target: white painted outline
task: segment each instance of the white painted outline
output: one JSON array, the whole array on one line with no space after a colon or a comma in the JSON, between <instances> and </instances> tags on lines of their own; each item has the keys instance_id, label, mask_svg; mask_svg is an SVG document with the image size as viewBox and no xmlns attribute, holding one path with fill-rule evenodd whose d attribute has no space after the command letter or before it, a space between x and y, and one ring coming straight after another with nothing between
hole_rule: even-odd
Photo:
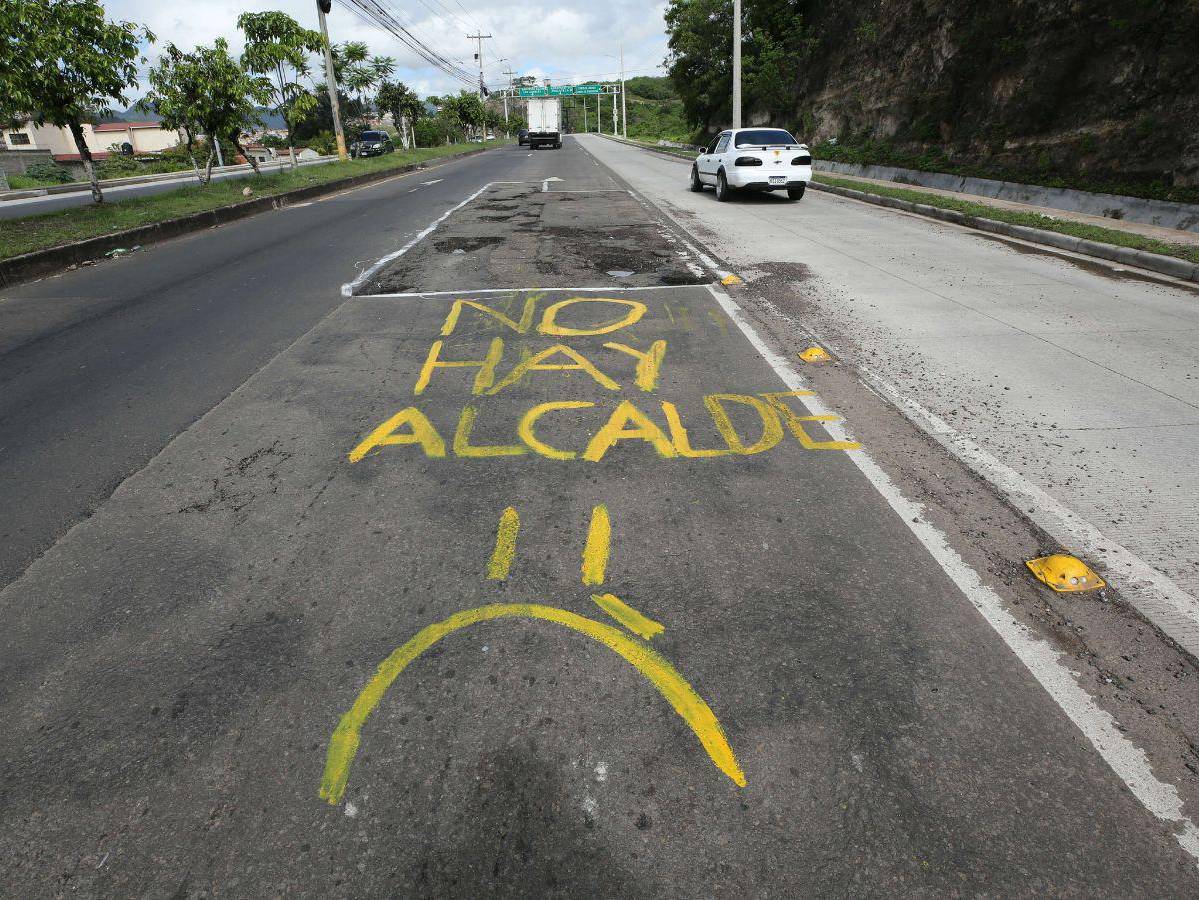
<instances>
[{"instance_id":1,"label":"white painted outline","mask_svg":"<svg viewBox=\"0 0 1199 900\"><path fill-rule=\"evenodd\" d=\"M944 533L924 517L924 508L906 497L864 449L845 453L965 596L1092 745L1117 776L1152 815L1174 827L1174 837L1183 850L1199 863L1199 828L1183 811L1183 802L1175 787L1156 778L1146 753L1120 732L1112 715L1099 707L1062 663L1063 654L1008 613L1001 598L950 545ZM805 383L787 360L772 350L759 336L730 295L712 286L707 287L719 305L779 376L790 391L806 390ZM828 414L830 410L815 395L798 398L813 416ZM834 440L853 440L849 430L840 422L826 422L825 428Z\"/></svg>"},{"instance_id":2,"label":"white painted outline","mask_svg":"<svg viewBox=\"0 0 1199 900\"><path fill-rule=\"evenodd\" d=\"M457 211L475 199L494 184L511 182L488 182L468 197L446 211L433 222L398 250L381 258L361 273L352 281L341 286L341 295L345 297L355 297L354 291L389 262L405 254L431 233L453 213Z\"/></svg>"},{"instance_id":3,"label":"white painted outline","mask_svg":"<svg viewBox=\"0 0 1199 900\"><path fill-rule=\"evenodd\" d=\"M458 296L466 296L478 294L505 293L527 293L538 292L542 293L561 292L620 292L643 291L675 290L688 287L706 287L700 284L688 285L622 286L577 287L532 287L488 288L438 291L426 291L372 294L355 294L352 299L388 299L453 295Z\"/></svg>"}]
</instances>

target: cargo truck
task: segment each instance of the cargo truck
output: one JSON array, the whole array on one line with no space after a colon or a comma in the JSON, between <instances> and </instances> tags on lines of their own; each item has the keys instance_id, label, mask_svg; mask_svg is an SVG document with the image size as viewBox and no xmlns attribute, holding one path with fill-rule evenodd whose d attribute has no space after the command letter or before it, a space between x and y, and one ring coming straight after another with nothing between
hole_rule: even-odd
<instances>
[{"instance_id":1,"label":"cargo truck","mask_svg":"<svg viewBox=\"0 0 1199 900\"><path fill-rule=\"evenodd\" d=\"M527 99L528 140L530 148L535 150L545 146L561 149L561 98L553 96L531 97Z\"/></svg>"}]
</instances>

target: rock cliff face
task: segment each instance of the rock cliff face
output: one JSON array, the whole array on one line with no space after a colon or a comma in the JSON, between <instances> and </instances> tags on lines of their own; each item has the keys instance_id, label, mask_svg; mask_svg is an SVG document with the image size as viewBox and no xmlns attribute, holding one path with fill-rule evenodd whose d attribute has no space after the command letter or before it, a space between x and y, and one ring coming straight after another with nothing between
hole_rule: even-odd
<instances>
[{"instance_id":1,"label":"rock cliff face","mask_svg":"<svg viewBox=\"0 0 1199 900\"><path fill-rule=\"evenodd\" d=\"M830 137L883 138L911 149L943 147L953 159L1016 168L1031 167L1160 180L1176 186L1199 184L1199 0L886 0L855 4L834 0L796 0L810 49L798 76L799 105L790 121L801 121L810 140Z\"/></svg>"}]
</instances>

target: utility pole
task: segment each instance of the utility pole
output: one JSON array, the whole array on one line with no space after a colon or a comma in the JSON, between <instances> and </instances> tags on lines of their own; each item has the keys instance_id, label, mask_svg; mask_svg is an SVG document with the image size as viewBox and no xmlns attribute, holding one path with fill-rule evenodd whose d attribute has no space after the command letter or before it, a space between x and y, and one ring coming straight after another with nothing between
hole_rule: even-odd
<instances>
[{"instance_id":1,"label":"utility pole","mask_svg":"<svg viewBox=\"0 0 1199 900\"><path fill-rule=\"evenodd\" d=\"M321 33L324 39L324 52L327 84L330 100L337 150L339 161L346 161L348 157L343 127L340 115L338 93L331 49L325 15L331 10L332 0L317 0L318 15Z\"/></svg>"},{"instance_id":2,"label":"utility pole","mask_svg":"<svg viewBox=\"0 0 1199 900\"><path fill-rule=\"evenodd\" d=\"M623 42L620 45L620 73L621 95L621 109L622 137L627 138L627 106L623 58Z\"/></svg>"},{"instance_id":3,"label":"utility pole","mask_svg":"<svg viewBox=\"0 0 1199 900\"><path fill-rule=\"evenodd\" d=\"M478 63L479 77L478 96L481 101L483 98L483 85L484 77L483 70L482 39L491 39L493 35L487 34L481 34L467 35L468 39L473 39L477 41L477 50L475 57Z\"/></svg>"},{"instance_id":4,"label":"utility pole","mask_svg":"<svg viewBox=\"0 0 1199 900\"><path fill-rule=\"evenodd\" d=\"M618 136L617 105L617 100L616 91L614 87L612 94L612 113L613 119L612 124L614 137Z\"/></svg>"},{"instance_id":5,"label":"utility pole","mask_svg":"<svg viewBox=\"0 0 1199 900\"><path fill-rule=\"evenodd\" d=\"M741 61L741 0L733 0L733 69L732 100L732 128L742 128Z\"/></svg>"}]
</instances>

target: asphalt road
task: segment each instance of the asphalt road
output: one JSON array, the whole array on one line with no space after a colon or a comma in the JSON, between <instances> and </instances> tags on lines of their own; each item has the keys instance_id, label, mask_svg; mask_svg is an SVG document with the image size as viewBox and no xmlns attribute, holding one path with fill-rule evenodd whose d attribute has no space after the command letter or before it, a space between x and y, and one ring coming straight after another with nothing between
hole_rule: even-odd
<instances>
[{"instance_id":1,"label":"asphalt road","mask_svg":"<svg viewBox=\"0 0 1199 900\"><path fill-rule=\"evenodd\" d=\"M508 149L152 248L140 255L15 290L0 303L1 466L7 575L0 642L2 892L16 896L427 896L1194 895L1196 863L1126 785L1026 666L924 528L844 429L717 287L703 257L572 139L559 152ZM395 252L444 215L405 255Z\"/></svg>"},{"instance_id":2,"label":"asphalt road","mask_svg":"<svg viewBox=\"0 0 1199 900\"><path fill-rule=\"evenodd\" d=\"M0 201L0 220L13 219L43 214L76 207L91 205L92 201L89 187L78 191L10 200ZM115 202L172 191L182 186L197 184L195 176L190 173L181 173L178 178L140 184L106 187L104 193L106 202ZM252 169L243 171L214 173L213 181L243 178L253 174ZM285 169L286 165L274 164L262 167L265 172L277 169ZM326 163L309 161L299 163L303 166Z\"/></svg>"}]
</instances>

